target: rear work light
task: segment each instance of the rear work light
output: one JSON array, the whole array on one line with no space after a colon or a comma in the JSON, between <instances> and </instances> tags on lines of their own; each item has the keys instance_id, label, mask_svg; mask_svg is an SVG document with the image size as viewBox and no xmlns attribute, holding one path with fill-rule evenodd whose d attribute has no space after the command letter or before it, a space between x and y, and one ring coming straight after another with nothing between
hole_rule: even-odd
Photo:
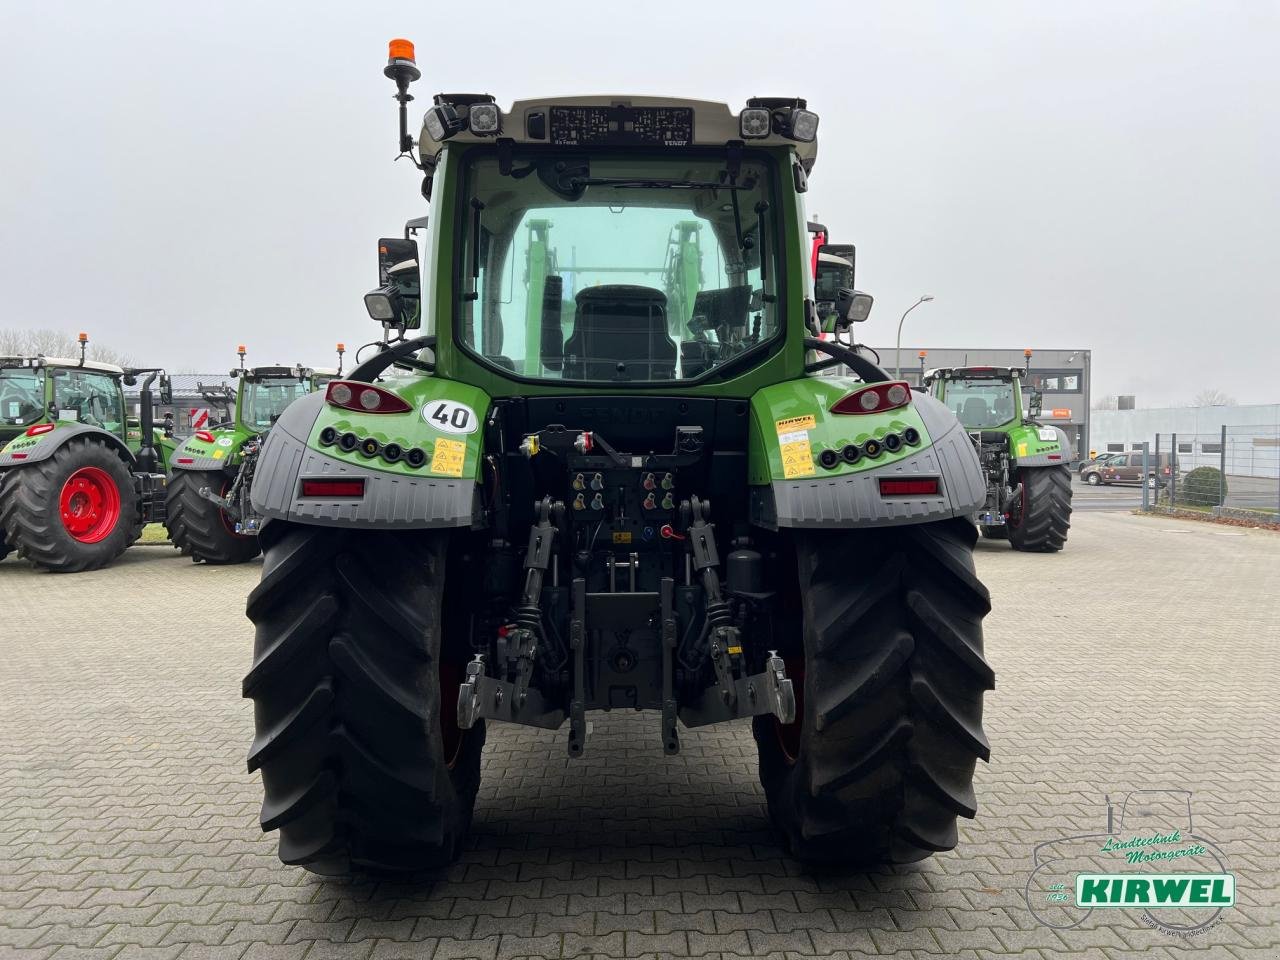
<instances>
[{"instance_id":1,"label":"rear work light","mask_svg":"<svg viewBox=\"0 0 1280 960\"><path fill-rule=\"evenodd\" d=\"M305 479L301 481L301 496L305 498L323 498L327 499L350 498L363 498L365 489L365 480L361 478L337 478L333 479Z\"/></svg>"},{"instance_id":2,"label":"rear work light","mask_svg":"<svg viewBox=\"0 0 1280 960\"><path fill-rule=\"evenodd\" d=\"M403 400L394 394L366 383L341 380L331 381L326 390L326 401L331 405L361 413L380 414L395 414L409 412L412 408Z\"/></svg>"},{"instance_id":3,"label":"rear work light","mask_svg":"<svg viewBox=\"0 0 1280 960\"><path fill-rule=\"evenodd\" d=\"M902 380L869 385L843 397L831 406L830 411L835 414L850 415L880 412L905 406L910 402L911 394L910 385Z\"/></svg>"},{"instance_id":4,"label":"rear work light","mask_svg":"<svg viewBox=\"0 0 1280 960\"><path fill-rule=\"evenodd\" d=\"M56 428L56 424L52 423L42 423L33 425L25 431L26 436L31 437L39 436L50 432Z\"/></svg>"},{"instance_id":5,"label":"rear work light","mask_svg":"<svg viewBox=\"0 0 1280 960\"><path fill-rule=\"evenodd\" d=\"M937 478L901 479L883 478L879 480L879 489L881 496L940 496L940 484Z\"/></svg>"},{"instance_id":6,"label":"rear work light","mask_svg":"<svg viewBox=\"0 0 1280 960\"><path fill-rule=\"evenodd\" d=\"M215 436L210 432L205 430L197 430L194 434L195 438L205 443L215 443Z\"/></svg>"}]
</instances>

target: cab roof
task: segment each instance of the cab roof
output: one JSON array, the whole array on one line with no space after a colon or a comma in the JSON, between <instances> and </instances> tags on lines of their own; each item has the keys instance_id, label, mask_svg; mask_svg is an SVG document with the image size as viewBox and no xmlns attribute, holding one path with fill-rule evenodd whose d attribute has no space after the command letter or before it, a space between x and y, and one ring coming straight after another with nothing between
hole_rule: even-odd
<instances>
[{"instance_id":1,"label":"cab roof","mask_svg":"<svg viewBox=\"0 0 1280 960\"><path fill-rule=\"evenodd\" d=\"M0 357L0 366L11 368L18 367L28 367L32 368L45 367L81 369L121 376L125 373L124 369L116 365L97 361L52 357L40 356L30 358L18 357Z\"/></svg>"},{"instance_id":2,"label":"cab roof","mask_svg":"<svg viewBox=\"0 0 1280 960\"><path fill-rule=\"evenodd\" d=\"M925 376L925 380L956 379L983 379L1022 378L1026 376L1026 369L1021 367L977 366L967 367L943 367L930 369Z\"/></svg>"},{"instance_id":3,"label":"cab roof","mask_svg":"<svg viewBox=\"0 0 1280 960\"><path fill-rule=\"evenodd\" d=\"M745 149L754 146L788 146L794 148L806 171L811 169L816 159L817 141L797 141L774 131L762 137L743 140L738 113L725 103L676 97L598 94L518 100L500 114L499 132L495 135L476 134L466 127L447 138L448 142L480 143L507 140L515 143L583 149L596 145L628 143L658 147L724 146L730 142L742 143ZM691 111L692 139L645 140L634 122L627 128L626 108L646 108L650 120L660 126L684 110ZM558 141L553 136L554 109L559 116L571 115L580 122L587 122L606 139L588 144ZM450 104L461 118L473 104L494 102L488 95L443 93L435 96L435 105ZM783 104L793 104L799 109L807 109L804 98L761 98L752 100L745 106L763 109L786 109ZM447 141L433 139L424 119L419 144L424 156L437 154ZM584 110L598 107L602 112L588 116ZM618 126L609 130L609 125L616 122ZM655 115L652 110L668 111Z\"/></svg>"}]
</instances>

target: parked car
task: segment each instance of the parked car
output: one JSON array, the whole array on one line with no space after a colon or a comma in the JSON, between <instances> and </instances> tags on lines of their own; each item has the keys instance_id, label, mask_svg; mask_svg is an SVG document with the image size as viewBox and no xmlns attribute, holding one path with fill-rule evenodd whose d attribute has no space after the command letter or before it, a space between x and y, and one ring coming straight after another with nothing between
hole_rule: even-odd
<instances>
[{"instance_id":1,"label":"parked car","mask_svg":"<svg viewBox=\"0 0 1280 960\"><path fill-rule=\"evenodd\" d=\"M1145 482L1152 488L1162 487L1167 484L1171 475L1170 455L1166 453L1157 454L1147 454L1147 472L1144 478L1144 454L1140 451L1131 451L1126 453L1114 454L1085 467L1081 474L1082 480L1091 485L1138 484Z\"/></svg>"},{"instance_id":2,"label":"parked car","mask_svg":"<svg viewBox=\"0 0 1280 960\"><path fill-rule=\"evenodd\" d=\"M1083 478L1085 471L1108 461L1115 457L1125 456L1115 452L1105 452L1082 460L1076 466L1077 474Z\"/></svg>"}]
</instances>

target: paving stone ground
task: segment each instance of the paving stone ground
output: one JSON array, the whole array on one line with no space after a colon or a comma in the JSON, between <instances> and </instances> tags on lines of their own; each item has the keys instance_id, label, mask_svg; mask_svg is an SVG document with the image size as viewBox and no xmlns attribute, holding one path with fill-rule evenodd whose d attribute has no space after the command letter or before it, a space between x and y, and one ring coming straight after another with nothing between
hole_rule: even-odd
<instances>
[{"instance_id":1,"label":"paving stone ground","mask_svg":"<svg viewBox=\"0 0 1280 960\"><path fill-rule=\"evenodd\" d=\"M1114 513L1078 513L1067 550L1059 556L1014 555L1004 543L980 543L979 570L995 595L985 637L999 685L986 701L993 762L978 771L979 819L962 822L960 848L915 866L849 875L807 873L788 859L768 827L749 728L742 723L683 733L683 753L664 759L650 715L596 715L586 758L570 763L561 734L491 726L471 846L454 868L416 882L326 881L282 865L257 824L260 785L244 768L253 718L238 690L252 641L242 604L260 569L195 567L164 547L136 547L109 570L67 577L39 574L10 558L0 568L0 958L415 958L840 956L1155 956L1277 957L1280 754L1275 706L1280 644L1280 535ZM1212 930L1183 939L1149 928L1133 910L1093 911L1078 928L1042 926L1023 899L1036 843L1106 830L1108 795L1116 809L1137 790L1191 790L1196 834L1213 839L1237 877L1238 901Z\"/></svg>"}]
</instances>

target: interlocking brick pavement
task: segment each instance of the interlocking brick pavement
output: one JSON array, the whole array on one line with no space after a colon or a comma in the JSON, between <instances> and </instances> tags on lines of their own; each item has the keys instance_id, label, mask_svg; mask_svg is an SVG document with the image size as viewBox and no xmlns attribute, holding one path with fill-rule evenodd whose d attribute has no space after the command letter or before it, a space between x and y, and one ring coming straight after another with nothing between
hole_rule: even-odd
<instances>
[{"instance_id":1,"label":"interlocking brick pavement","mask_svg":"<svg viewBox=\"0 0 1280 960\"><path fill-rule=\"evenodd\" d=\"M0 569L0 956L28 958L307 958L707 957L900 955L1022 958L1148 956L1276 957L1280 952L1277 856L1280 773L1274 706L1280 638L1280 535L1110 513L1078 513L1067 550L1059 556L1015 555L1002 543L982 543L977 562L996 602L985 633L999 688L988 695L986 724L994 759L978 775L979 818L961 823L961 846L917 866L850 875L807 873L787 858L767 826L749 729L744 723L682 732L683 753L664 759L652 715L597 715L585 759L569 761L562 734L491 726L471 846L458 864L420 882L326 881L278 864L272 839L258 830L259 782L244 771L252 711L238 694L252 639L241 609L259 567L198 568L164 548L136 547L109 570L63 577L37 573L10 558ZM1039 925L1022 899L1035 843L1105 829L1105 796L1143 788L1193 790L1197 830L1223 848L1238 882L1238 903L1212 931L1182 941L1146 927L1131 910L1096 911L1082 927L1060 931Z\"/></svg>"}]
</instances>

